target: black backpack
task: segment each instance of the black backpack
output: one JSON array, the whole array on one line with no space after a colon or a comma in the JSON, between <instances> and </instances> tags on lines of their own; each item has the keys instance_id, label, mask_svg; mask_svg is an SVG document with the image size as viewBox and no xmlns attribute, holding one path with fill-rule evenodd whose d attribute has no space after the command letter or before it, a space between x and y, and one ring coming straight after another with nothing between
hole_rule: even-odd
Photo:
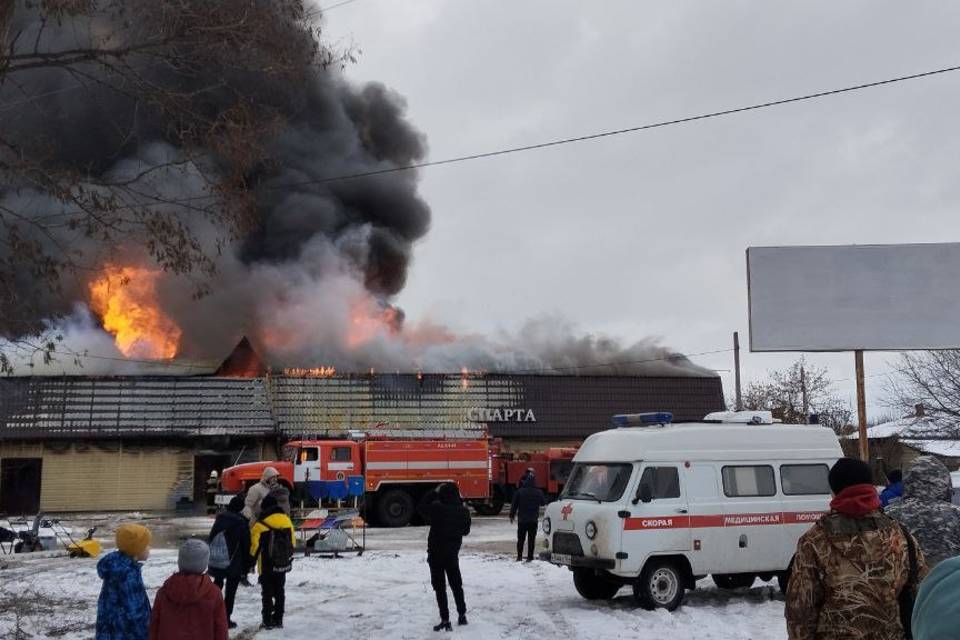
<instances>
[{"instance_id":1,"label":"black backpack","mask_svg":"<svg viewBox=\"0 0 960 640\"><path fill-rule=\"evenodd\" d=\"M286 573L291 571L293 555L292 532L290 528L275 529L270 527L261 521L263 525L267 527L268 531L262 534L259 547L262 557L264 571L271 571L275 573Z\"/></svg>"}]
</instances>

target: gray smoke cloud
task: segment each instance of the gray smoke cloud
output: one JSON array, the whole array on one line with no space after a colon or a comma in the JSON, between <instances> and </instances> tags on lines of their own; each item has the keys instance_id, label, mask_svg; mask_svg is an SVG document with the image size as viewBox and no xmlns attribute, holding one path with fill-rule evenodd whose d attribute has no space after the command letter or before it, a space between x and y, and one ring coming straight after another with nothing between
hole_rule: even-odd
<instances>
[{"instance_id":1,"label":"gray smoke cloud","mask_svg":"<svg viewBox=\"0 0 960 640\"><path fill-rule=\"evenodd\" d=\"M231 87L243 87L246 100L270 105L280 117L264 143L268 159L247 177L256 207L252 227L217 254L218 229L202 216L182 218L216 258L216 273L208 283L210 294L196 300L196 276L162 274L156 291L163 311L183 330L177 359L210 364L222 359L241 336L248 335L273 367L335 366L340 370L416 371L509 370L602 374L713 375L651 340L628 346L608 337L584 335L557 319L531 321L517 335L463 336L426 323L403 328L403 312L391 304L406 282L414 243L426 235L432 211L417 191L417 172L403 171L359 179L327 181L331 177L380 171L414 163L427 157L426 137L407 120L405 99L379 82L356 86L333 69L304 68L300 80L282 82L254 68L207 68L191 79L147 66L141 72L159 86L185 92L223 76ZM159 167L139 182L143 193L171 200L211 196L208 182L202 178L217 167L217 149L179 149L165 133L178 124L95 81L77 92L72 74L47 69L18 75L18 84L0 84L0 103L15 103L26 93L40 97L7 112L14 141L30 149L44 144L59 165L95 179L125 179ZM47 294L29 273L19 274L18 285L31 319L46 318L49 330L63 334L63 354L52 364L37 362L35 355L17 351L13 365L36 364L25 373L185 373L182 368L125 362L87 307L89 281L105 259L145 264L144 254L125 247L107 246L73 231L60 239L82 250L90 271L65 277L58 295ZM51 50L76 45L77 32L100 32L117 27L101 16L82 20L82 30L69 20L41 22L36 9L18 7L14 27L19 45ZM0 204L32 217L62 214L64 205L30 184L0 184ZM233 95L213 89L198 97L197 108L214 115L231 108ZM0 318L0 336L17 337L16 322ZM126 13L127 31L137 34L139 12ZM291 30L289 39L305 38L303 31Z\"/></svg>"}]
</instances>

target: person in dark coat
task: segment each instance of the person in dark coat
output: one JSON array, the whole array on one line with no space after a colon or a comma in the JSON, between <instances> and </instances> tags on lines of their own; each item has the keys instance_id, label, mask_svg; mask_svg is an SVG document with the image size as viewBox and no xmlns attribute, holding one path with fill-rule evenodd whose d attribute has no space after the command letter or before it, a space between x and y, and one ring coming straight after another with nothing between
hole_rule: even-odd
<instances>
[{"instance_id":1,"label":"person in dark coat","mask_svg":"<svg viewBox=\"0 0 960 640\"><path fill-rule=\"evenodd\" d=\"M428 492L420 503L418 510L420 514L430 526L427 549L432 585L435 591L441 620L439 624L434 627L434 631L446 630L451 631L446 585L447 580L453 592L458 614L458 625L467 625L466 608L458 557L463 536L470 534L471 520L468 510L462 503L457 486L451 483L444 483L436 490Z\"/></svg>"},{"instance_id":2,"label":"person in dark coat","mask_svg":"<svg viewBox=\"0 0 960 640\"><path fill-rule=\"evenodd\" d=\"M248 521L242 514L245 499L240 494L233 497L226 510L218 514L208 537L208 542L212 543L215 537L220 533L224 533L230 565L225 568L209 566L208 573L218 588L225 589L224 596L229 629L235 628L237 624L232 621L235 598L239 585L246 577L249 571L250 530Z\"/></svg>"},{"instance_id":3,"label":"person in dark coat","mask_svg":"<svg viewBox=\"0 0 960 640\"><path fill-rule=\"evenodd\" d=\"M545 504L545 497L542 491L535 486L535 477L531 475L524 478L523 485L515 494L512 501L510 513L510 523L517 519L517 562L521 561L525 538L527 541L527 561L532 562L538 524L540 507Z\"/></svg>"}]
</instances>

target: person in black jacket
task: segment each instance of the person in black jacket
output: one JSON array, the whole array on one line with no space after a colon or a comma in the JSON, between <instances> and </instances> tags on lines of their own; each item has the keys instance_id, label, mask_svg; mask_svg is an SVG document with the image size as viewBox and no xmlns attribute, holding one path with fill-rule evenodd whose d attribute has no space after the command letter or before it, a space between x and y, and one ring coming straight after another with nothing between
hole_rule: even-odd
<instances>
[{"instance_id":1,"label":"person in black jacket","mask_svg":"<svg viewBox=\"0 0 960 640\"><path fill-rule=\"evenodd\" d=\"M535 486L535 478L530 474L524 478L522 488L515 493L511 504L510 519L511 524L516 518L518 523L517 562L521 561L525 538L527 541L527 561L532 562L538 525L539 510L545 503L545 498L543 492Z\"/></svg>"},{"instance_id":2,"label":"person in black jacket","mask_svg":"<svg viewBox=\"0 0 960 640\"><path fill-rule=\"evenodd\" d=\"M458 614L458 625L467 625L466 608L458 557L462 542L462 537L470 533L471 519L468 510L462 503L457 486L451 483L443 483L437 490L428 492L420 503L418 511L430 526L427 550L432 585L435 590L441 622L434 627L434 631L446 630L451 631L446 585L447 579L453 592Z\"/></svg>"},{"instance_id":3,"label":"person in black jacket","mask_svg":"<svg viewBox=\"0 0 960 640\"><path fill-rule=\"evenodd\" d=\"M246 578L249 568L250 529L248 520L241 514L244 507L244 496L238 495L231 500L225 511L218 514L208 537L208 543L212 543L213 539L223 531L231 563L225 568L208 567L208 573L218 588L222 589L226 586L224 599L228 621L228 628L235 628L237 624L232 621L232 614L238 585Z\"/></svg>"}]
</instances>

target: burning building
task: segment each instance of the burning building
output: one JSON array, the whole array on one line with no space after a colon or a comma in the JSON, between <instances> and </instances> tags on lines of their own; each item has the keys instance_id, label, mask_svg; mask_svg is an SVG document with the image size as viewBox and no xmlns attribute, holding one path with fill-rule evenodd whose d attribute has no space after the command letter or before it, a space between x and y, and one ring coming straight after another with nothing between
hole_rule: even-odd
<instances>
[{"instance_id":1,"label":"burning building","mask_svg":"<svg viewBox=\"0 0 960 640\"><path fill-rule=\"evenodd\" d=\"M201 503L208 471L240 462L272 458L283 440L305 436L344 436L353 431L380 432L410 436L453 437L484 432L503 439L504 448L529 451L553 445L574 444L596 431L608 428L611 414L638 411L672 411L678 420L693 420L725 407L720 381L716 376L621 376L478 373L341 374L328 369L265 374L248 343L240 345L214 374L187 376L40 376L0 379L0 512L191 508Z\"/></svg>"}]
</instances>

